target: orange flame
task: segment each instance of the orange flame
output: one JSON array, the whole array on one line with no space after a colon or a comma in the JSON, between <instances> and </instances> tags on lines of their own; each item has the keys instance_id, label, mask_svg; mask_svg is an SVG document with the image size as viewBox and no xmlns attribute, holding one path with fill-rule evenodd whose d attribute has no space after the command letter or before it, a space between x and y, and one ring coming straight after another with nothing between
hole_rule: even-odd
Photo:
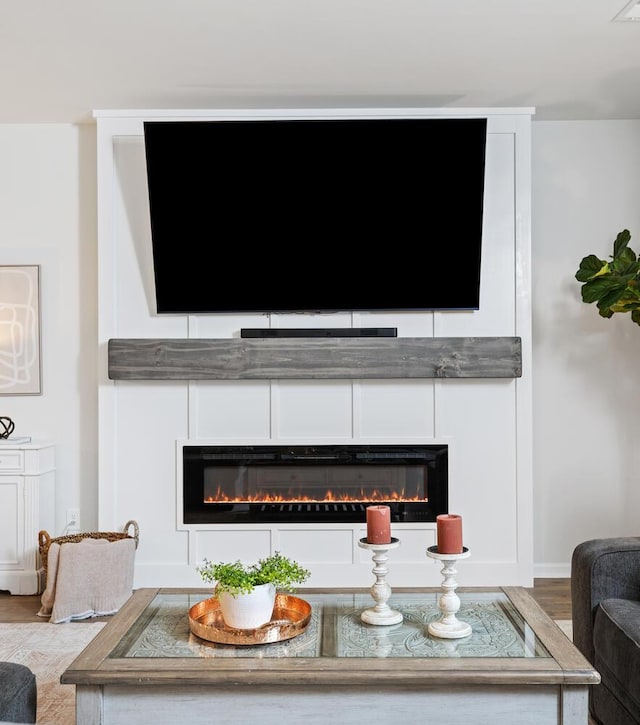
<instances>
[{"instance_id":1,"label":"orange flame","mask_svg":"<svg viewBox=\"0 0 640 725\"><path fill-rule=\"evenodd\" d=\"M289 492L285 494L264 492L258 491L247 496L229 496L219 486L215 494L204 498L204 504L227 503L309 503L350 502L358 503L367 502L428 502L428 497L412 496L407 496L403 490L397 491L393 490L386 492L375 489L368 491L361 489L357 494L335 493L328 488L323 497L317 498L305 494Z\"/></svg>"}]
</instances>

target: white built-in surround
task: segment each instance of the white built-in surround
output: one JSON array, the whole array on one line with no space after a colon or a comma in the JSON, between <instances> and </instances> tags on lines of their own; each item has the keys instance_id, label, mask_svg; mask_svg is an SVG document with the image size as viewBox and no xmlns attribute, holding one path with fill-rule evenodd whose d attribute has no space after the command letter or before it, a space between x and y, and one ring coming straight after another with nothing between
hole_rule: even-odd
<instances>
[{"instance_id":1,"label":"white built-in surround","mask_svg":"<svg viewBox=\"0 0 640 725\"><path fill-rule=\"evenodd\" d=\"M104 531L120 527L131 518L140 524L140 543L136 559L135 586L200 586L196 568L203 558L252 560L276 549L295 557L313 572L308 586L368 587L373 581L371 557L356 544L365 529L364 524L182 525L178 511L178 442L186 439L218 443L447 443L449 447L449 510L463 516L464 539L472 555L458 566L460 586L533 585L533 512L531 456L530 185L530 109L385 109L315 111L98 111L99 322L101 369L99 396L99 525ZM328 117L361 116L488 116L488 137L480 311L464 312L304 315L236 315L158 316L155 311L142 121L153 118L200 119L321 115ZM522 339L523 377L504 379L229 381L110 381L107 374L107 341L112 338L227 338L239 336L241 327L394 326L401 337L518 336ZM424 553L435 541L435 524L396 524L393 531L402 545L390 553L388 582L392 587L435 586L441 582L440 567ZM212 282L242 283L241 271L212 270ZM419 237L407 245L406 265L423 263ZM451 238L442 242L455 245L456 219L451 219ZM308 262L301 243L301 261Z\"/></svg>"}]
</instances>

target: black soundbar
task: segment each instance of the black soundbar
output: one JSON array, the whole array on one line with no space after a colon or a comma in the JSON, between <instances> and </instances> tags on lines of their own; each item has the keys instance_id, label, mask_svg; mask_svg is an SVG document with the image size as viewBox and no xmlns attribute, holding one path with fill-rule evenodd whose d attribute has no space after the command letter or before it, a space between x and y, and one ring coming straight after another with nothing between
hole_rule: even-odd
<instances>
[{"instance_id":1,"label":"black soundbar","mask_svg":"<svg viewBox=\"0 0 640 725\"><path fill-rule=\"evenodd\" d=\"M241 328L241 338L283 338L306 337L318 338L321 337L397 337L397 328L375 327L369 328Z\"/></svg>"}]
</instances>

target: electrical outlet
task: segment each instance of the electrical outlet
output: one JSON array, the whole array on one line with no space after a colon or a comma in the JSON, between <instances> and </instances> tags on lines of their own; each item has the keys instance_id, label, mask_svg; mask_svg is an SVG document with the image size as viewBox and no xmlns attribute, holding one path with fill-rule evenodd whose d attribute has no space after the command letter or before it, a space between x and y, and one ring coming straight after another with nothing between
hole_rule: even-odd
<instances>
[{"instance_id":1,"label":"electrical outlet","mask_svg":"<svg viewBox=\"0 0 640 725\"><path fill-rule=\"evenodd\" d=\"M67 531L80 531L80 510L76 508L67 509L67 523L66 525Z\"/></svg>"}]
</instances>

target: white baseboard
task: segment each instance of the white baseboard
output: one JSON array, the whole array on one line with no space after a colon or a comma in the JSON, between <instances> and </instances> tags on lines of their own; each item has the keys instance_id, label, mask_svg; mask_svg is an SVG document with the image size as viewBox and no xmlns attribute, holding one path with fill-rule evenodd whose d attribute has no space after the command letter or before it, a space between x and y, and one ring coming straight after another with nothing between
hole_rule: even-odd
<instances>
[{"instance_id":1,"label":"white baseboard","mask_svg":"<svg viewBox=\"0 0 640 725\"><path fill-rule=\"evenodd\" d=\"M534 564L534 578L569 578L571 574L571 567L570 563L541 563L537 564Z\"/></svg>"}]
</instances>

